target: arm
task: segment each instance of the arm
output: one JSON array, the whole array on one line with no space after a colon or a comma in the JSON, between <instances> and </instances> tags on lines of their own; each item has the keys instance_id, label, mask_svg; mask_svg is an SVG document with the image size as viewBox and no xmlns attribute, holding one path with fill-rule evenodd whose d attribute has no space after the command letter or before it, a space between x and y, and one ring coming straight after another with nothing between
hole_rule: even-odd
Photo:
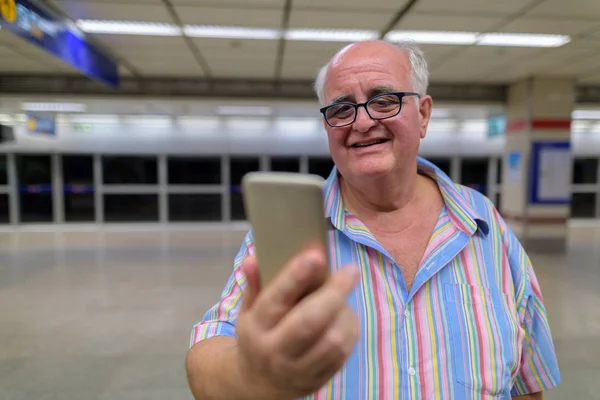
<instances>
[{"instance_id":1,"label":"arm","mask_svg":"<svg viewBox=\"0 0 600 400\"><path fill-rule=\"evenodd\" d=\"M243 382L237 368L238 363L236 350L237 340L229 337L216 337L196 343L190 350L186 359L186 368L189 385L195 399L245 399L247 394L252 392L251 388Z\"/></svg>"},{"instance_id":2,"label":"arm","mask_svg":"<svg viewBox=\"0 0 600 400\"><path fill-rule=\"evenodd\" d=\"M515 289L515 305L521 333L520 334L521 357L518 364L511 395L518 399L541 399L543 391L553 388L560 384L561 378L557 359L542 293L534 269L528 256L517 238L496 211L496 217L501 229L503 238L503 245L508 254L509 264L513 278Z\"/></svg>"},{"instance_id":3,"label":"arm","mask_svg":"<svg viewBox=\"0 0 600 400\"><path fill-rule=\"evenodd\" d=\"M253 253L253 246L249 233L245 238L240 250L235 258L234 270L225 286L220 299L206 314L201 322L193 327L189 351L186 360L186 368L189 386L195 398L215 400L222 399L243 399L252 391L242 380L238 369L237 348L237 336L235 324L241 304L243 287L246 279L240 269L243 260L249 255Z\"/></svg>"}]
</instances>

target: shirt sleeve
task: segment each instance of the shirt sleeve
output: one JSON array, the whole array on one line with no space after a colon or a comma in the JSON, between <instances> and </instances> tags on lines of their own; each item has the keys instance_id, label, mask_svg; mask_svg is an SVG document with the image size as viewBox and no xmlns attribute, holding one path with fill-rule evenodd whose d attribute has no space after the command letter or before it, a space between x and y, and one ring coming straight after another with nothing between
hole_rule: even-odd
<instances>
[{"instance_id":1,"label":"shirt sleeve","mask_svg":"<svg viewBox=\"0 0 600 400\"><path fill-rule=\"evenodd\" d=\"M201 341L212 337L221 336L225 336L237 338L235 324L239 310L242 301L243 289L246 283L246 279L240 267L244 259L248 256L254 254L254 247L250 231L245 237L240 249L235 258L233 271L230 276L221 294L219 301L207 311L202 320L193 327L190 340L190 347Z\"/></svg>"},{"instance_id":2,"label":"shirt sleeve","mask_svg":"<svg viewBox=\"0 0 600 400\"><path fill-rule=\"evenodd\" d=\"M517 372L511 392L511 396L520 396L544 391L559 385L561 380L559 368L543 298L543 296L530 260L514 233L502 222L504 243L507 248L511 270L515 279L516 300L519 323L523 332L521 344L521 357L519 361Z\"/></svg>"}]
</instances>

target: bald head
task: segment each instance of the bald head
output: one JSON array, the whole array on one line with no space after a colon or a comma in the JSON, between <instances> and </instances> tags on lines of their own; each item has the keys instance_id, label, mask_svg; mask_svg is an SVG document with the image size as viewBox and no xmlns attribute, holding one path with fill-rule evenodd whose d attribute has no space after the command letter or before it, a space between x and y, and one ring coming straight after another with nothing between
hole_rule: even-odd
<instances>
[{"instance_id":1,"label":"bald head","mask_svg":"<svg viewBox=\"0 0 600 400\"><path fill-rule=\"evenodd\" d=\"M413 42L403 42L395 44L380 40L376 41L367 41L354 43L347 46L338 51L333 57L321 70L318 75L314 85L319 101L323 106L327 100L325 91L326 83L329 78L330 72L335 74L335 70L341 66L357 62L386 58L393 62L402 63L407 63L413 84L413 90L423 95L426 94L428 83L428 72L427 65L422 50Z\"/></svg>"}]
</instances>

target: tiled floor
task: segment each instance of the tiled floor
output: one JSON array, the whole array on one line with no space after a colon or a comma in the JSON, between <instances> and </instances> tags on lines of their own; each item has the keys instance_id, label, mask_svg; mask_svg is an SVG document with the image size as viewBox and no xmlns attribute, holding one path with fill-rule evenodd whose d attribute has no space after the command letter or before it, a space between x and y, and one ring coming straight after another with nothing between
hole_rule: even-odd
<instances>
[{"instance_id":1,"label":"tiled floor","mask_svg":"<svg viewBox=\"0 0 600 400\"><path fill-rule=\"evenodd\" d=\"M217 298L231 270L231 262L240 245L244 230L163 231L153 228L136 232L6 233L0 235L0 400L191 399L185 378L184 363L191 327ZM600 227L581 227L571 228L570 252L564 256L532 255L545 296L562 371L563 386L546 394L545 399L600 399Z\"/></svg>"}]
</instances>

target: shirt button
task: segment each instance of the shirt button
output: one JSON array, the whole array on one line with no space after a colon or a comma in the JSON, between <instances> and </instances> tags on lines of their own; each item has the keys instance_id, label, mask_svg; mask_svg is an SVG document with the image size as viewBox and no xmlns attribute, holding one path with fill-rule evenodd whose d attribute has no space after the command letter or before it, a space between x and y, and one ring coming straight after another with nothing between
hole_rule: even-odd
<instances>
[{"instance_id":1,"label":"shirt button","mask_svg":"<svg viewBox=\"0 0 600 400\"><path fill-rule=\"evenodd\" d=\"M405 317L409 317L410 316L410 312L409 310L405 310L404 313Z\"/></svg>"},{"instance_id":2,"label":"shirt button","mask_svg":"<svg viewBox=\"0 0 600 400\"><path fill-rule=\"evenodd\" d=\"M415 369L411 367L408 371L409 373L409 375L414 376L416 375L416 371Z\"/></svg>"}]
</instances>

